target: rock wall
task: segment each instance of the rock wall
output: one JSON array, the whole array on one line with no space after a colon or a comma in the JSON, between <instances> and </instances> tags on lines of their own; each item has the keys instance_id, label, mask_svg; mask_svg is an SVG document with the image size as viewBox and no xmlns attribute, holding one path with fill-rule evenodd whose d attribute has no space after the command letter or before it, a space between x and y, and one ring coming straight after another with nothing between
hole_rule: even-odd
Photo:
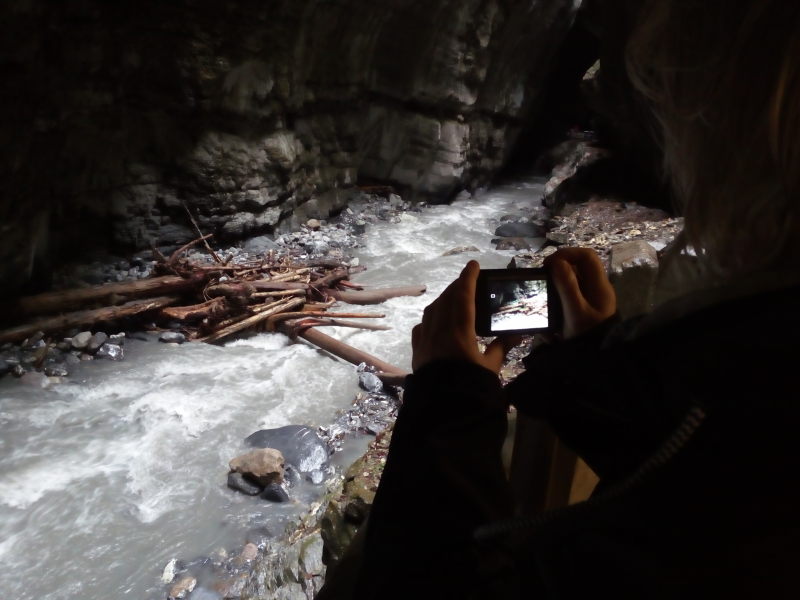
<instances>
[{"instance_id":1,"label":"rock wall","mask_svg":"<svg viewBox=\"0 0 800 600\"><path fill-rule=\"evenodd\" d=\"M184 242L194 236L184 205L193 213L202 231L231 239L272 230L289 215L323 217L345 205L355 184L390 184L410 196L444 202L461 189L483 185L502 164L516 135L538 105L551 60L570 28L579 0L258 0L103 1L6 0L0 10L0 60L4 75L0 140L0 284L18 288L37 268L47 272L54 258L63 259L84 249L125 251Z\"/></svg>"}]
</instances>

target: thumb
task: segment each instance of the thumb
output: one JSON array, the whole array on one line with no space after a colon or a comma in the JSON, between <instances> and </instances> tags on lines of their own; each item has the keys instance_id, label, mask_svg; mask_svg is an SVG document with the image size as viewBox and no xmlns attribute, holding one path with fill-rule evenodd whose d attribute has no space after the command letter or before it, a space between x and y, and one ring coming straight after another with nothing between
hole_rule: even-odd
<instances>
[{"instance_id":1,"label":"thumb","mask_svg":"<svg viewBox=\"0 0 800 600\"><path fill-rule=\"evenodd\" d=\"M485 367L496 373L499 373L506 356L510 350L521 342L521 336L501 336L496 338L488 345L483 355L484 359L483 363Z\"/></svg>"}]
</instances>

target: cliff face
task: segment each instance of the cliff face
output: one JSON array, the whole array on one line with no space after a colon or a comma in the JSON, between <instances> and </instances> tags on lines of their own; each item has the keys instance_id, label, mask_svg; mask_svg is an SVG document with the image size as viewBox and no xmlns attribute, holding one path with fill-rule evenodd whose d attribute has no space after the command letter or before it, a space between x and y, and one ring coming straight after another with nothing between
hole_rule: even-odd
<instances>
[{"instance_id":1,"label":"cliff face","mask_svg":"<svg viewBox=\"0 0 800 600\"><path fill-rule=\"evenodd\" d=\"M535 113L551 60L569 29L580 1L564 0L275 0L138 2L10 0L4 4L0 55L5 75L2 97L0 282L11 288L24 283L33 268L90 246L97 249L130 250L183 242L194 237L184 206L192 212L203 232L230 239L274 229L283 218L321 216L344 205L355 184L388 184L418 198L444 202L461 189L482 185L501 165L525 121Z\"/></svg>"}]
</instances>

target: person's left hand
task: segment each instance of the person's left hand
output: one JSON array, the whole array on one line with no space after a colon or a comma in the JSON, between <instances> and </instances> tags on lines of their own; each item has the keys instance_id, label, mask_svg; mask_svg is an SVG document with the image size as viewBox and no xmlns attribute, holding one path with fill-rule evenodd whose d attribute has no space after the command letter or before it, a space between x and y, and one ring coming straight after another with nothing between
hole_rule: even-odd
<instances>
[{"instance_id":1,"label":"person's left hand","mask_svg":"<svg viewBox=\"0 0 800 600\"><path fill-rule=\"evenodd\" d=\"M459 278L452 282L436 300L425 309L422 322L412 329L412 344L413 350L412 367L414 371L429 363L439 359L462 359L475 363L488 369L497 374L502 366L506 354L520 339L516 336L505 336L496 338L482 354L478 348L475 329L475 291L480 265L475 261L470 261L463 270Z\"/></svg>"}]
</instances>

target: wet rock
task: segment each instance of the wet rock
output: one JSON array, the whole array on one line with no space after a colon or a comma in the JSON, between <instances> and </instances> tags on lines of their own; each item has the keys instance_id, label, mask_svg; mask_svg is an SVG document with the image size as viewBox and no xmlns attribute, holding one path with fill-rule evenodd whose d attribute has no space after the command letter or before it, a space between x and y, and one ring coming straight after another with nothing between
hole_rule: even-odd
<instances>
[{"instance_id":1,"label":"wet rock","mask_svg":"<svg viewBox=\"0 0 800 600\"><path fill-rule=\"evenodd\" d=\"M306 223L306 226L310 229L314 231L316 231L320 229L321 225L320 221L316 219L312 218L313 219L309 219Z\"/></svg>"},{"instance_id":2,"label":"wet rock","mask_svg":"<svg viewBox=\"0 0 800 600\"><path fill-rule=\"evenodd\" d=\"M378 393L382 391L383 385L378 376L373 373L367 372L363 372L359 374L359 386L366 391L373 393Z\"/></svg>"},{"instance_id":3,"label":"wet rock","mask_svg":"<svg viewBox=\"0 0 800 600\"><path fill-rule=\"evenodd\" d=\"M188 594L192 592L195 588L197 581L193 576L185 576L175 583L170 589L168 595L168 600L181 600L187 597Z\"/></svg>"},{"instance_id":4,"label":"wet rock","mask_svg":"<svg viewBox=\"0 0 800 600\"><path fill-rule=\"evenodd\" d=\"M223 596L222 596L215 590L204 587L197 587L191 594L191 600L223 600Z\"/></svg>"},{"instance_id":5,"label":"wet rock","mask_svg":"<svg viewBox=\"0 0 800 600\"><path fill-rule=\"evenodd\" d=\"M125 341L126 336L124 332L121 332L116 334L110 335L108 339L108 343L113 344L119 346L123 346Z\"/></svg>"},{"instance_id":6,"label":"wet rock","mask_svg":"<svg viewBox=\"0 0 800 600\"><path fill-rule=\"evenodd\" d=\"M543 244L544 240L540 238L538 245L534 238L508 237L510 238L504 238L492 240L498 250L530 250L535 249Z\"/></svg>"},{"instance_id":7,"label":"wet rock","mask_svg":"<svg viewBox=\"0 0 800 600\"><path fill-rule=\"evenodd\" d=\"M212 589L218 593L224 598L234 600L241 597L249 576L246 573L233 578L224 579L217 581L212 584Z\"/></svg>"},{"instance_id":8,"label":"wet rock","mask_svg":"<svg viewBox=\"0 0 800 600\"><path fill-rule=\"evenodd\" d=\"M86 350L91 353L96 353L103 344L107 341L108 337L106 333L102 332L98 332L93 334L87 343Z\"/></svg>"},{"instance_id":9,"label":"wet rock","mask_svg":"<svg viewBox=\"0 0 800 600\"><path fill-rule=\"evenodd\" d=\"M160 342L169 343L175 343L180 344L185 343L186 339L185 335L179 332L167 331L160 334L159 339Z\"/></svg>"},{"instance_id":10,"label":"wet rock","mask_svg":"<svg viewBox=\"0 0 800 600\"><path fill-rule=\"evenodd\" d=\"M71 340L72 339L68 338L58 343L57 343L55 347L59 350L63 352L67 352L72 349Z\"/></svg>"},{"instance_id":11,"label":"wet rock","mask_svg":"<svg viewBox=\"0 0 800 600\"><path fill-rule=\"evenodd\" d=\"M264 448L274 448L280 451L287 462L296 467L300 472L305 473L324 467L328 460L328 447L311 428L299 425L290 425L273 429L261 430L252 434L245 439L245 443L251 447Z\"/></svg>"},{"instance_id":12,"label":"wet rock","mask_svg":"<svg viewBox=\"0 0 800 600\"><path fill-rule=\"evenodd\" d=\"M322 483L325 478L325 473L321 470L317 469L312 471L307 475L307 479L312 483L318 485Z\"/></svg>"},{"instance_id":13,"label":"wet rock","mask_svg":"<svg viewBox=\"0 0 800 600\"><path fill-rule=\"evenodd\" d=\"M22 377L26 374L26 370L22 365L18 364L12 367L11 371L12 375L18 378Z\"/></svg>"},{"instance_id":14,"label":"wet rock","mask_svg":"<svg viewBox=\"0 0 800 600\"><path fill-rule=\"evenodd\" d=\"M69 375L69 371L67 367L63 364L53 364L45 367L44 372L46 376L51 377L66 377Z\"/></svg>"},{"instance_id":15,"label":"wet rock","mask_svg":"<svg viewBox=\"0 0 800 600\"><path fill-rule=\"evenodd\" d=\"M65 355L64 359L66 365L71 366L75 366L81 362L79 354L73 352Z\"/></svg>"},{"instance_id":16,"label":"wet rock","mask_svg":"<svg viewBox=\"0 0 800 600\"><path fill-rule=\"evenodd\" d=\"M508 222L499 226L495 231L496 236L511 238L543 237L545 233L544 228L533 223L525 222Z\"/></svg>"},{"instance_id":17,"label":"wet rock","mask_svg":"<svg viewBox=\"0 0 800 600\"><path fill-rule=\"evenodd\" d=\"M115 344L108 343L104 343L97 352L95 356L99 358L107 359L115 361L119 361L124 359L124 351L122 347Z\"/></svg>"},{"instance_id":18,"label":"wet rock","mask_svg":"<svg viewBox=\"0 0 800 600\"><path fill-rule=\"evenodd\" d=\"M262 487L246 479L242 473L236 472L229 472L227 479L227 486L230 488L248 495L254 496L259 494L262 490Z\"/></svg>"},{"instance_id":19,"label":"wet rock","mask_svg":"<svg viewBox=\"0 0 800 600\"><path fill-rule=\"evenodd\" d=\"M353 230L354 234L364 234L366 230L366 221L362 219L357 219L353 225Z\"/></svg>"},{"instance_id":20,"label":"wet rock","mask_svg":"<svg viewBox=\"0 0 800 600\"><path fill-rule=\"evenodd\" d=\"M478 248L474 246L458 246L460 247L455 247L447 251L442 254L443 257L455 255L468 252L481 252Z\"/></svg>"},{"instance_id":21,"label":"wet rock","mask_svg":"<svg viewBox=\"0 0 800 600\"><path fill-rule=\"evenodd\" d=\"M8 373L12 370L12 365L11 365L4 359L0 358L0 376L2 376Z\"/></svg>"},{"instance_id":22,"label":"wet rock","mask_svg":"<svg viewBox=\"0 0 800 600\"><path fill-rule=\"evenodd\" d=\"M251 543L246 543L238 557L239 561L251 561L255 559L258 555L258 548L255 544Z\"/></svg>"},{"instance_id":23,"label":"wet rock","mask_svg":"<svg viewBox=\"0 0 800 600\"><path fill-rule=\"evenodd\" d=\"M242 474L248 478L264 486L274 483L279 483L283 481L285 459L283 455L279 450L271 448L259 448L230 460L229 465L231 470Z\"/></svg>"},{"instance_id":24,"label":"wet rock","mask_svg":"<svg viewBox=\"0 0 800 600\"><path fill-rule=\"evenodd\" d=\"M280 503L288 501L289 497L286 491L279 484L273 483L265 487L260 496L262 499L274 502Z\"/></svg>"},{"instance_id":25,"label":"wet rock","mask_svg":"<svg viewBox=\"0 0 800 600\"><path fill-rule=\"evenodd\" d=\"M284 468L284 480L290 487L294 487L299 484L302 480L301 476L296 467L290 464L286 464Z\"/></svg>"},{"instance_id":26,"label":"wet rock","mask_svg":"<svg viewBox=\"0 0 800 600\"><path fill-rule=\"evenodd\" d=\"M94 355L84 352L83 351L80 355L80 360L83 361L90 361L95 359Z\"/></svg>"},{"instance_id":27,"label":"wet rock","mask_svg":"<svg viewBox=\"0 0 800 600\"><path fill-rule=\"evenodd\" d=\"M92 337L92 333L89 331L83 331L73 336L71 340L72 348L79 350L84 350L87 346L89 342Z\"/></svg>"},{"instance_id":28,"label":"wet rock","mask_svg":"<svg viewBox=\"0 0 800 600\"><path fill-rule=\"evenodd\" d=\"M145 332L133 332L128 335L127 338L134 340L147 342L152 341L153 338Z\"/></svg>"},{"instance_id":29,"label":"wet rock","mask_svg":"<svg viewBox=\"0 0 800 600\"><path fill-rule=\"evenodd\" d=\"M161 582L165 584L169 584L174 580L178 570L178 562L175 557L168 562L163 571L161 577Z\"/></svg>"}]
</instances>

